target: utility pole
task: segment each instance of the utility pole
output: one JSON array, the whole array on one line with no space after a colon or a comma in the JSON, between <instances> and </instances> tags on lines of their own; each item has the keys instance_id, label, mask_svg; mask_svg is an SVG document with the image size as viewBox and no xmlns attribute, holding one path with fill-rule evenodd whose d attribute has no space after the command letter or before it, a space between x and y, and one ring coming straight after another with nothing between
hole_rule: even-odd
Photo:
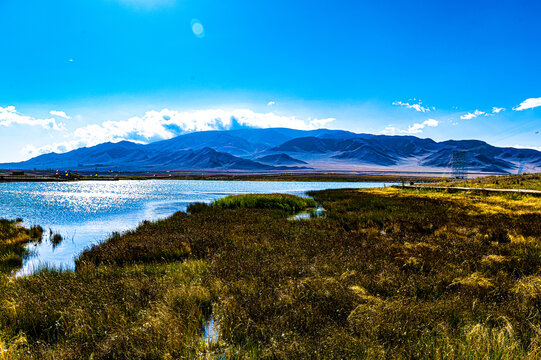
<instances>
[{"instance_id":1,"label":"utility pole","mask_svg":"<svg viewBox=\"0 0 541 360\"><path fill-rule=\"evenodd\" d=\"M468 157L467 151L463 150L456 150L452 152L451 167L452 165L452 174L453 178L460 179L466 179L468 175Z\"/></svg>"}]
</instances>

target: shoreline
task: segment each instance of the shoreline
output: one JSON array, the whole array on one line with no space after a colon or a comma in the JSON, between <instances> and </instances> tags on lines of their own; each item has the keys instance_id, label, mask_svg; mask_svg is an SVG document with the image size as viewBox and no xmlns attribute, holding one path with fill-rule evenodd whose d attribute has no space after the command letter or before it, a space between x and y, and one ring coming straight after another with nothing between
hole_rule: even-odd
<instances>
[{"instance_id":1,"label":"shoreline","mask_svg":"<svg viewBox=\"0 0 541 360\"><path fill-rule=\"evenodd\" d=\"M287 181L310 182L393 182L397 183L422 182L437 182L455 180L443 177L415 175L376 175L354 174L326 173L286 174L218 174L214 173L186 174L125 174L113 175L97 174L97 176L79 174L64 178L50 174L36 174L31 173L23 175L4 175L0 174L0 183L21 182L67 182L90 181L111 181L134 180L192 180L215 181Z\"/></svg>"}]
</instances>

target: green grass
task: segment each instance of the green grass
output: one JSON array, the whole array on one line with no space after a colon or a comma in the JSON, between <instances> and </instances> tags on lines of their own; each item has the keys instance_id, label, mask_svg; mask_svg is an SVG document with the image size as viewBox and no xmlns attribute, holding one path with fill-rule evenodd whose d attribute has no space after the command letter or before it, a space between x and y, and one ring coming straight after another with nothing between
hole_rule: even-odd
<instances>
[{"instance_id":1,"label":"green grass","mask_svg":"<svg viewBox=\"0 0 541 360\"><path fill-rule=\"evenodd\" d=\"M254 206L253 196L241 197L230 206L195 206L190 214L178 213L167 219L143 224L133 231L114 236L79 256L76 272L44 271L27 277L0 281L0 346L6 356L39 359L126 359L228 358L417 359L540 359L541 353L541 199L524 196L515 198L394 189L372 190L329 190L310 193L326 210L326 217L302 221L289 221L281 206ZM209 345L201 339L203 323L212 314L220 330L219 342Z\"/></svg>"},{"instance_id":2,"label":"green grass","mask_svg":"<svg viewBox=\"0 0 541 360\"><path fill-rule=\"evenodd\" d=\"M280 194L249 194L245 195L230 195L212 202L212 206L219 207L225 209L235 209L239 208L254 209L276 209L281 210L289 214L293 214L309 208L313 208L317 206L317 203L312 198L300 197L292 195Z\"/></svg>"}]
</instances>

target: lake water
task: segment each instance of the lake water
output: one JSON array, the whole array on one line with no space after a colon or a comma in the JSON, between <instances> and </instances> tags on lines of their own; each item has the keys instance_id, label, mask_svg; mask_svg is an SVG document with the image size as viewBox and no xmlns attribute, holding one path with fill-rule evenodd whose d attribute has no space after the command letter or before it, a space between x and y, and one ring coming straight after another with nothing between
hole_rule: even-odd
<instances>
[{"instance_id":1,"label":"lake water","mask_svg":"<svg viewBox=\"0 0 541 360\"><path fill-rule=\"evenodd\" d=\"M43 243L31 246L34 255L25 260L23 267L18 275L28 274L44 265L73 270L75 258L82 250L105 239L113 232L120 232L133 229L144 220L154 220L167 217L178 211L185 211L187 205L194 202L208 202L230 194L261 193L285 193L303 196L308 191L336 188L365 188L382 187L383 183L312 182L246 181L211 181L150 180L146 181L111 181L52 183L0 183L0 218L14 219L23 218L25 226L40 225L45 230ZM64 240L54 248L51 244L49 238L50 231L61 234Z\"/></svg>"}]
</instances>

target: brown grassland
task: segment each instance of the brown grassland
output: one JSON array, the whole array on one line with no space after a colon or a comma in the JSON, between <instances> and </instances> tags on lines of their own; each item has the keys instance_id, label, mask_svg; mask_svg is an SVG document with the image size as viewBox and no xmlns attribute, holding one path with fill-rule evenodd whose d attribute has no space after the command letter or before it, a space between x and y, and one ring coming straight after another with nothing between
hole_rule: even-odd
<instances>
[{"instance_id":1,"label":"brown grassland","mask_svg":"<svg viewBox=\"0 0 541 360\"><path fill-rule=\"evenodd\" d=\"M370 190L325 190L309 194L325 209L325 216L291 221L291 212L314 204L300 200L288 208L271 195L254 195L250 198L224 200L213 205L195 204L165 220L143 223L135 230L115 236L83 253L76 261L76 271L66 272L47 269L19 279L0 274L0 359L179 359L184 358L359 359L541 359L541 199L523 195L481 195L386 188ZM217 326L219 338L208 342L202 336L205 323L212 318Z\"/></svg>"}]
</instances>

